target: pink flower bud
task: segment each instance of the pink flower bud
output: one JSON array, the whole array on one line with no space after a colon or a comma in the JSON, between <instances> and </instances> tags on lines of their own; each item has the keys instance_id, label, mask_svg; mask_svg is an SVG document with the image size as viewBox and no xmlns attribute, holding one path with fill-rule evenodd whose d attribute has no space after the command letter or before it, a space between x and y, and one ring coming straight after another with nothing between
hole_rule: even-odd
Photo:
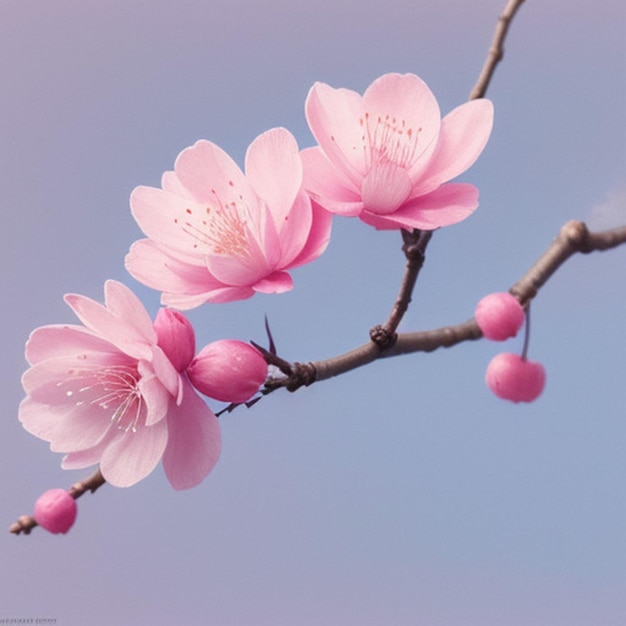
<instances>
[{"instance_id":1,"label":"pink flower bud","mask_svg":"<svg viewBox=\"0 0 626 626\"><path fill-rule=\"evenodd\" d=\"M67 533L74 523L77 515L77 505L75 499L71 497L69 493L63 489L53 489L47 491L39 497L35 504L34 513L34 519L39 525L48 531L55 534L62 533Z\"/></svg>"},{"instance_id":2,"label":"pink flower bud","mask_svg":"<svg viewBox=\"0 0 626 626\"><path fill-rule=\"evenodd\" d=\"M181 312L167 308L161 308L158 312L153 324L158 338L158 344L178 372L184 371L193 359L195 352L195 335L193 327L187 318Z\"/></svg>"},{"instance_id":3,"label":"pink flower bud","mask_svg":"<svg viewBox=\"0 0 626 626\"><path fill-rule=\"evenodd\" d=\"M208 345L200 351L187 370L189 380L199 391L208 396L221 401L238 403L247 401L257 392L260 386L267 378L268 368L267 364L259 352L252 345L236 340L219 340Z\"/></svg>"},{"instance_id":4,"label":"pink flower bud","mask_svg":"<svg viewBox=\"0 0 626 626\"><path fill-rule=\"evenodd\" d=\"M525 316L524 309L518 300L509 293L504 292L489 294L479 301L475 311L475 319L484 336L488 339L496 341L502 341L515 336L523 324Z\"/></svg>"},{"instance_id":5,"label":"pink flower bud","mask_svg":"<svg viewBox=\"0 0 626 626\"><path fill-rule=\"evenodd\" d=\"M493 358L486 369L486 383L491 391L500 398L516 402L531 402L540 396L545 385L546 375L544 367L541 363L522 359L519 355L511 353L500 353Z\"/></svg>"}]
</instances>

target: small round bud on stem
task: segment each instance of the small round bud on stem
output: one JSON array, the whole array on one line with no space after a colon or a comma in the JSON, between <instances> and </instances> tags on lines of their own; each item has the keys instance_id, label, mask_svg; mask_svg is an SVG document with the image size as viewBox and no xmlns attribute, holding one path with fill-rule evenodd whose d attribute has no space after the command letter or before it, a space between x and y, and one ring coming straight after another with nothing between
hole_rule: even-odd
<instances>
[{"instance_id":1,"label":"small round bud on stem","mask_svg":"<svg viewBox=\"0 0 626 626\"><path fill-rule=\"evenodd\" d=\"M493 358L486 369L486 383L491 391L500 398L516 402L531 402L538 398L544 389L546 377L545 370L542 364L538 362L527 360L516 354L510 353L500 353Z\"/></svg>"},{"instance_id":2,"label":"small round bud on stem","mask_svg":"<svg viewBox=\"0 0 626 626\"><path fill-rule=\"evenodd\" d=\"M41 527L54 534L67 533L74 523L77 515L77 505L75 500L68 492L63 489L53 489L47 491L39 497L35 504L34 513L34 519Z\"/></svg>"},{"instance_id":3,"label":"small round bud on stem","mask_svg":"<svg viewBox=\"0 0 626 626\"><path fill-rule=\"evenodd\" d=\"M518 300L508 292L501 292L487 295L479 301L475 311L475 319L484 336L488 339L496 341L503 341L516 335L523 324L525 316L524 309Z\"/></svg>"}]
</instances>

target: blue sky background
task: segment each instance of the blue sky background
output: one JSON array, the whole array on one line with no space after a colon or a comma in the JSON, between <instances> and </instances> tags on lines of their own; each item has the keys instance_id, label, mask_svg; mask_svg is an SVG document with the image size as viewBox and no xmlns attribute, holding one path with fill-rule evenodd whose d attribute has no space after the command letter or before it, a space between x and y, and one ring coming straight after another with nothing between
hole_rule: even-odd
<instances>
[{"instance_id":1,"label":"blue sky background","mask_svg":"<svg viewBox=\"0 0 626 626\"><path fill-rule=\"evenodd\" d=\"M217 468L200 487L184 493L172 491L160 468L133 489L104 488L80 499L78 523L66 537L36 531L29 537L0 534L0 618L56 618L58 626L201 624L225 626L409 625L448 626L610 626L626 623L626 385L626 249L570 260L534 301L531 355L547 367L546 393L532 405L514 406L494 398L483 383L485 365L500 350L520 350L521 338L501 345L483 341L375 364L293 394L279 393L222 418L224 450ZM0 515L6 528L46 489L68 485L87 474L60 470L60 457L22 429L17 419L24 343L32 328L74 320L61 295L73 291L101 300L104 280L114 277L134 288L154 315L159 295L138 284L123 271L123 256L140 233L128 210L128 194L138 184L156 185L182 149L202 137L218 143L241 164L248 143L260 133L278 124L292 130L302 148L314 144L302 111L308 88L317 80L362 91L376 77L388 71L415 72L428 82L446 113L466 99L482 65L503 0L456 1L270 0L107 0L1 1L0 6L0 136L2 349L2 419L0 423ZM435 234L403 330L425 329L466 320L483 294L510 288L569 218L588 219L603 227L626 222L626 11L622 0L526 2L511 29L504 60L489 91L497 115L492 138L479 162L461 178L481 189L481 206L472 218ZM370 327L386 319L404 266L399 233L379 233L355 220L337 220L328 252L315 263L295 271L293 292L193 311L199 346L225 336L264 342L263 315L268 314L281 356L298 362L329 357L364 343Z\"/></svg>"}]
</instances>

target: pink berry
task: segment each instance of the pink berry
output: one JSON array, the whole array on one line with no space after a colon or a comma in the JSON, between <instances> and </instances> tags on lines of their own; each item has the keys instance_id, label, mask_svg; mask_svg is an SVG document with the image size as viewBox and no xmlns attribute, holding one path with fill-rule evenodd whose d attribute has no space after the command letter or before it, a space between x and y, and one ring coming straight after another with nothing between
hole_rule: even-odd
<instances>
[{"instance_id":1,"label":"pink berry","mask_svg":"<svg viewBox=\"0 0 626 626\"><path fill-rule=\"evenodd\" d=\"M63 489L53 489L47 491L39 497L35 504L34 513L35 521L42 527L48 531L55 534L62 533L67 533L74 523L77 515L77 505L75 499L70 496L68 492Z\"/></svg>"},{"instance_id":2,"label":"pink berry","mask_svg":"<svg viewBox=\"0 0 626 626\"><path fill-rule=\"evenodd\" d=\"M515 336L523 324L525 316L524 309L518 300L508 292L491 293L480 300L475 311L475 319L484 336L491 340L502 341Z\"/></svg>"},{"instance_id":3,"label":"pink berry","mask_svg":"<svg viewBox=\"0 0 626 626\"><path fill-rule=\"evenodd\" d=\"M527 360L516 354L510 353L500 353L493 358L486 369L486 383L490 390L498 397L515 402L532 402L541 394L545 385L546 376L544 367L541 363Z\"/></svg>"}]
</instances>

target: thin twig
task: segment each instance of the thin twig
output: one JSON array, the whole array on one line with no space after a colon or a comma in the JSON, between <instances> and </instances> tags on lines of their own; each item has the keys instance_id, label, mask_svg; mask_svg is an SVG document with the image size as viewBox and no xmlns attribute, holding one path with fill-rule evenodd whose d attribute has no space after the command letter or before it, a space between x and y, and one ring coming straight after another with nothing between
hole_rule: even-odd
<instances>
[{"instance_id":1,"label":"thin twig","mask_svg":"<svg viewBox=\"0 0 626 626\"><path fill-rule=\"evenodd\" d=\"M106 482L99 469L94 474L83 480L73 484L67 491L72 498L77 499L88 491L93 493ZM17 535L22 534L30 534L31 530L38 525L32 516L24 515L19 517L17 521L9 527L9 532Z\"/></svg>"},{"instance_id":2,"label":"thin twig","mask_svg":"<svg viewBox=\"0 0 626 626\"><path fill-rule=\"evenodd\" d=\"M409 231L403 229L401 232L403 240L403 251L407 260L404 274L395 303L385 324L376 326L370 330L370 338L380 349L385 350L391 346L396 341L396 331L411 302L413 291L420 271L424 263L426 248L434 232L417 230Z\"/></svg>"},{"instance_id":3,"label":"thin twig","mask_svg":"<svg viewBox=\"0 0 626 626\"><path fill-rule=\"evenodd\" d=\"M499 18L489 50L484 64L477 81L470 94L469 99L471 100L484 97L493 75L498 64L502 59L504 55L504 42L511 22L524 0L509 0Z\"/></svg>"}]
</instances>

